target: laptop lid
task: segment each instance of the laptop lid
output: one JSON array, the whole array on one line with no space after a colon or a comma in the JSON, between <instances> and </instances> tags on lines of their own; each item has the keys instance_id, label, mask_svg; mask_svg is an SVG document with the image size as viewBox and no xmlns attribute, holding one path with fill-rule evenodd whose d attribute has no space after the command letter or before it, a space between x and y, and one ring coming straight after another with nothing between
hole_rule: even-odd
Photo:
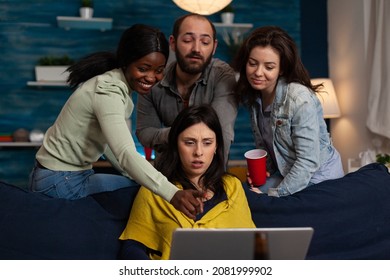
<instances>
[{"instance_id":1,"label":"laptop lid","mask_svg":"<svg viewBox=\"0 0 390 280\"><path fill-rule=\"evenodd\" d=\"M225 229L184 229L180 228L173 232L170 259L173 260L248 260L259 259L282 260L301 260L305 259L311 240L314 230L310 227L297 228L281 228Z\"/></svg>"}]
</instances>

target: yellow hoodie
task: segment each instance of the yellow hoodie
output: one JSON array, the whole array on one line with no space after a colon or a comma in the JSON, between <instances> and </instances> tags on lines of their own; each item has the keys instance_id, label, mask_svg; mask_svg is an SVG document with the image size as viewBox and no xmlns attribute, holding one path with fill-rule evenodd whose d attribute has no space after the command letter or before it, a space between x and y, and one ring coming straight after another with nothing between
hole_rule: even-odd
<instances>
[{"instance_id":1,"label":"yellow hoodie","mask_svg":"<svg viewBox=\"0 0 390 280\"><path fill-rule=\"evenodd\" d=\"M127 225L120 238L121 240L132 239L142 243L151 249L161 252L163 256L153 255L149 256L153 259L169 259L172 234L176 228L256 228L252 220L251 214L241 182L235 177L228 174L223 177L227 199L219 203L206 213L200 220L196 221L190 219L181 212L177 210L170 204L144 187L141 188L134 202ZM183 188L179 184L178 188Z\"/></svg>"}]
</instances>

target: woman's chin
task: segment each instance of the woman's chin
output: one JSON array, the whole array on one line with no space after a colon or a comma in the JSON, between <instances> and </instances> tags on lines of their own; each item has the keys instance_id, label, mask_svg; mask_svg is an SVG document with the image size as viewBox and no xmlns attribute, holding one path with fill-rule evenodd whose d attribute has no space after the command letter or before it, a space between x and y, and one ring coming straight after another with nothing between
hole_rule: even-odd
<instances>
[{"instance_id":1,"label":"woman's chin","mask_svg":"<svg viewBox=\"0 0 390 280\"><path fill-rule=\"evenodd\" d=\"M137 89L135 89L136 92L141 95L145 95L149 93L151 89L146 89L148 90L141 88Z\"/></svg>"}]
</instances>

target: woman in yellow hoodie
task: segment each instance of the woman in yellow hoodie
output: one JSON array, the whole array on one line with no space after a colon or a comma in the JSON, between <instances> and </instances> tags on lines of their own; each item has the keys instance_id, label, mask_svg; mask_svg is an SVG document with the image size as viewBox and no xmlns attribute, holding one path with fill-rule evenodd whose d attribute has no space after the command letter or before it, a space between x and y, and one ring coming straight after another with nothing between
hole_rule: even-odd
<instances>
[{"instance_id":1,"label":"woman in yellow hoodie","mask_svg":"<svg viewBox=\"0 0 390 280\"><path fill-rule=\"evenodd\" d=\"M194 220L181 213L160 197L156 195L142 186L135 200L126 228L120 237L123 243L120 257L124 259L169 259L172 233L177 228L255 228L240 180L234 176L224 173L224 151L221 125L214 109L208 105L200 105L184 109L176 118L169 133L168 146L156 168L172 182L176 183L177 187L181 189L193 189L203 192L202 202L203 208Z\"/></svg>"}]
</instances>

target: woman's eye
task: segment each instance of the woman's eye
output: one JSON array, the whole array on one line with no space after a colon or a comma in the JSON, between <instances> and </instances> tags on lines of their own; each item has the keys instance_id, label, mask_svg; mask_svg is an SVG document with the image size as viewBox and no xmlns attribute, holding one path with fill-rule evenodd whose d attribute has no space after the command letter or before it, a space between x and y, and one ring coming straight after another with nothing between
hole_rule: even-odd
<instances>
[{"instance_id":1,"label":"woman's eye","mask_svg":"<svg viewBox=\"0 0 390 280\"><path fill-rule=\"evenodd\" d=\"M248 62L248 65L251 67L255 67L257 64L253 62Z\"/></svg>"}]
</instances>

